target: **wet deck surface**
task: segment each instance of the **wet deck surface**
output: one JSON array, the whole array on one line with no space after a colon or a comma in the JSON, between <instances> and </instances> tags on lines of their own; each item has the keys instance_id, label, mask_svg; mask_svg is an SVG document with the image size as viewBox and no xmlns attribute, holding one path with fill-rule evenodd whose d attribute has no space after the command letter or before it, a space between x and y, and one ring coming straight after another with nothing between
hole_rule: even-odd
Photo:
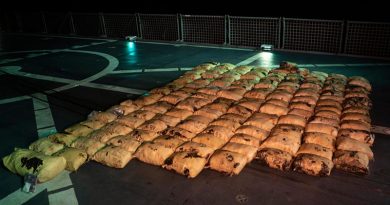
<instances>
[{"instance_id":1,"label":"wet deck surface","mask_svg":"<svg viewBox=\"0 0 390 205\"><path fill-rule=\"evenodd\" d=\"M116 90L102 89L97 86L78 86L62 91L55 91L46 94L56 128L59 131L74 123L81 121L93 110L103 110L128 98L134 99L142 92L161 86L181 75L184 71L174 70L178 68L188 68L204 62L212 61L238 63L257 55L249 64L254 65L273 65L285 60L309 65L311 70L342 73L349 76L360 75L369 79L373 86L372 98L374 105L371 113L373 124L390 128L388 117L390 113L390 61L327 55L321 55L285 52L260 53L256 51L157 44L138 42L115 41L0 34L0 69L17 67L21 69L11 74L0 72L0 157L7 155L16 147L26 147L37 138L37 126L31 94L53 90L66 84L87 78L112 67L114 71L110 71L90 83L117 86ZM293 172L282 172L265 167L254 161L246 167L240 175L231 177L224 176L211 170L205 170L196 178L191 180L169 171L133 160L123 169L119 170L107 167L94 162L90 162L81 167L79 171L70 174L72 186L63 189L74 188L79 204L230 204L239 203L235 197L240 195L244 203L253 204L390 204L390 137L376 133L376 141L373 148L375 155L375 162L371 164L371 173L367 176L356 176L333 170L331 177L317 178ZM22 179L0 166L0 200L21 187ZM44 191L29 200L26 204L49 204L48 195L53 193ZM125 88L131 88L137 91L133 93ZM49 77L62 78L60 81ZM117 66L111 63L117 61Z\"/></svg>"}]
</instances>

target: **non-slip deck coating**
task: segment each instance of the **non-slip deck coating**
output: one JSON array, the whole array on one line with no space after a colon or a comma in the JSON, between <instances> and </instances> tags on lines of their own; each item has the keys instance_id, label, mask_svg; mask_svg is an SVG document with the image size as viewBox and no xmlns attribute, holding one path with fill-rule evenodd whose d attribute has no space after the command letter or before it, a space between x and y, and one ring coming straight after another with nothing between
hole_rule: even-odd
<instances>
[{"instance_id":1,"label":"non-slip deck coating","mask_svg":"<svg viewBox=\"0 0 390 205\"><path fill-rule=\"evenodd\" d=\"M105 204L109 203L122 204L134 203L143 204L207 204L211 203L226 204L236 203L236 196L246 196L248 204L270 203L275 204L297 203L304 204L338 204L342 203L353 204L389 204L390 165L387 163L390 156L388 149L390 142L388 136L377 134L373 151L376 155L370 175L363 177L357 177L336 171L328 178L316 178L293 172L282 172L262 166L255 162L248 165L239 176L225 177L214 171L204 170L196 179L188 180L177 174L135 160L123 169L118 170L103 166L91 161L75 173L70 175L79 204ZM118 41L79 49L106 53L113 56L119 60L119 69L190 67L204 62L214 61L238 63L258 53L257 51L240 51L209 48L197 48L135 43L137 56L130 56L128 42ZM374 103L372 113L372 124L386 127L390 127L388 120L390 97L387 91L390 87L388 62L380 60L323 55L279 52L272 52L272 55L259 55L259 59L249 63L257 66L266 58L270 64L276 64L284 59L302 64L316 64L315 70L340 73L348 76L357 75L366 77L373 84L373 92L370 96ZM70 125L82 120L93 110L103 110L128 98L134 99L137 95L81 86L47 96L57 130L62 130ZM31 99L25 99L11 103L0 104L0 128L2 135L0 154L1 158L11 152L14 147L25 147L37 139L34 107ZM70 48L75 45L89 44L100 40L88 40L38 37L5 35L1 35L1 60L27 57L23 53L3 54L8 51L43 50ZM0 73L1 100L15 97L29 95L58 87L64 84ZM157 87L177 78L179 72L158 72L165 76L162 83L158 73L128 74L107 74L100 83L147 90ZM58 72L66 73L66 78L78 79L77 65L64 65L55 60L48 65L45 60L48 56L39 56L38 68L34 73L47 75ZM1 181L0 198L5 197L22 186L22 179L2 167L0 174ZM56 192L43 191L26 204L48 204L48 195ZM95 66L82 68L91 75L102 69L100 57L96 56L96 61L87 62ZM30 64L23 65L24 59L17 61L5 63L0 66L23 66L23 72ZM81 55L68 60L74 64L89 57ZM47 54L63 58L69 58L63 52ZM175 52L177 54L166 56L162 60L154 57ZM136 84L131 79L143 80ZM61 190L68 190L68 186Z\"/></svg>"}]
</instances>

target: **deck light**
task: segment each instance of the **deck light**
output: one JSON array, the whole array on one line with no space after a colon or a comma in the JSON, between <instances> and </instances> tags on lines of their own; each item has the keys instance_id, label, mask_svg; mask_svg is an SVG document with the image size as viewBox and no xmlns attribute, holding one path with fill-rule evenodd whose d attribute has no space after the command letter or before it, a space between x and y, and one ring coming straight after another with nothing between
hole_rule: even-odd
<instances>
[{"instance_id":1,"label":"deck light","mask_svg":"<svg viewBox=\"0 0 390 205\"><path fill-rule=\"evenodd\" d=\"M260 48L262 51L272 51L273 47L273 45L267 44L262 44Z\"/></svg>"}]
</instances>

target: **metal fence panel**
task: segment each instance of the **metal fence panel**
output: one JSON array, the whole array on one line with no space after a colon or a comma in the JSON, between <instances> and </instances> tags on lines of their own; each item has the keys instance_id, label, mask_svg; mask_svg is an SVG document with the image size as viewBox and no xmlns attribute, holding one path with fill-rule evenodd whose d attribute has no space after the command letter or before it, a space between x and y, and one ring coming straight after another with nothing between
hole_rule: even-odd
<instances>
[{"instance_id":1,"label":"metal fence panel","mask_svg":"<svg viewBox=\"0 0 390 205\"><path fill-rule=\"evenodd\" d=\"M151 14L140 14L140 22L142 35L142 39L151 40L174 41L179 40L178 31L179 27L178 29L177 15L171 15Z\"/></svg>"},{"instance_id":2,"label":"metal fence panel","mask_svg":"<svg viewBox=\"0 0 390 205\"><path fill-rule=\"evenodd\" d=\"M225 38L225 16L209 16L187 15L182 15L182 21L183 41L186 42L196 43L217 44L224 44Z\"/></svg>"},{"instance_id":3,"label":"metal fence panel","mask_svg":"<svg viewBox=\"0 0 390 205\"><path fill-rule=\"evenodd\" d=\"M103 33L101 25L100 18L98 13L76 13L72 14L75 31L75 34L82 36L101 36Z\"/></svg>"},{"instance_id":4,"label":"metal fence panel","mask_svg":"<svg viewBox=\"0 0 390 205\"><path fill-rule=\"evenodd\" d=\"M188 43L221 44L230 44L236 46L258 47L262 44L272 44L276 48L281 48L289 50L352 54L357 55L381 57L390 57L390 23L348 21L346 27L343 21L285 18L242 17L191 15L133 14L72 13L60 12L2 12L0 16L0 30L8 32L18 32L60 34L74 34L95 37L104 35L110 38L122 38L126 36L138 36L146 40L176 41L181 40Z\"/></svg>"},{"instance_id":5,"label":"metal fence panel","mask_svg":"<svg viewBox=\"0 0 390 205\"><path fill-rule=\"evenodd\" d=\"M343 26L343 21L323 20L301 19L297 19L285 18L284 23L283 48L292 50L309 51L324 52L337 53L341 52L340 47L341 49Z\"/></svg>"},{"instance_id":6,"label":"metal fence panel","mask_svg":"<svg viewBox=\"0 0 390 205\"><path fill-rule=\"evenodd\" d=\"M52 34L69 34L71 33L70 22L70 17L69 13L63 12L45 12L44 14L46 26L47 28L47 33Z\"/></svg>"},{"instance_id":7,"label":"metal fence panel","mask_svg":"<svg viewBox=\"0 0 390 205\"><path fill-rule=\"evenodd\" d=\"M347 23L347 32L344 52L348 54L361 55L383 57L390 57L390 23L385 23L363 22L351 21Z\"/></svg>"},{"instance_id":8,"label":"metal fence panel","mask_svg":"<svg viewBox=\"0 0 390 205\"><path fill-rule=\"evenodd\" d=\"M243 46L258 47L262 44L271 44L278 48L279 48L279 32L280 23L279 18L269 18L247 17L230 17L230 44L232 45Z\"/></svg>"},{"instance_id":9,"label":"metal fence panel","mask_svg":"<svg viewBox=\"0 0 390 205\"><path fill-rule=\"evenodd\" d=\"M138 35L137 31L137 27L136 16L133 14L108 14L104 13L103 15L105 24L106 32L107 37L118 38L123 38L126 36L136 36Z\"/></svg>"}]
</instances>

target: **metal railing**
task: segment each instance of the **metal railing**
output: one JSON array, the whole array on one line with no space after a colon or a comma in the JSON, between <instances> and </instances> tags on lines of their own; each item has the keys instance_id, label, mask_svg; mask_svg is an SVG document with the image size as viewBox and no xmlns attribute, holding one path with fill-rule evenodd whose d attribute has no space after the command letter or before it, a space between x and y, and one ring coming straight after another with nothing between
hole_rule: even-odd
<instances>
[{"instance_id":1,"label":"metal railing","mask_svg":"<svg viewBox=\"0 0 390 205\"><path fill-rule=\"evenodd\" d=\"M367 54L380 57L390 57L390 23L381 23L363 22L351 21L347 23L346 36L344 51L345 53L357 55L367 55Z\"/></svg>"},{"instance_id":2,"label":"metal railing","mask_svg":"<svg viewBox=\"0 0 390 205\"><path fill-rule=\"evenodd\" d=\"M310 51L323 52L336 53L340 53L342 48L341 47L343 32L343 21L327 20L300 19L287 18L284 19L283 42L283 46L282 48L291 50Z\"/></svg>"},{"instance_id":3,"label":"metal railing","mask_svg":"<svg viewBox=\"0 0 390 205\"><path fill-rule=\"evenodd\" d=\"M63 34L63 35L72 33L71 32L71 16L69 13L63 12L44 12L46 13L42 13L43 19L44 19L47 33L54 34Z\"/></svg>"},{"instance_id":4,"label":"metal railing","mask_svg":"<svg viewBox=\"0 0 390 205\"><path fill-rule=\"evenodd\" d=\"M241 46L258 47L262 44L269 44L273 45L277 48L280 48L280 41L279 43L280 35L280 18L271 18L249 17L239 17L235 16L230 18L229 25L230 30L229 37L229 41L231 45Z\"/></svg>"},{"instance_id":5,"label":"metal railing","mask_svg":"<svg viewBox=\"0 0 390 205\"><path fill-rule=\"evenodd\" d=\"M103 14L104 26L105 26L106 36L110 38L124 38L124 37L129 35L134 36L139 36L139 34L137 26L137 19L135 14Z\"/></svg>"},{"instance_id":6,"label":"metal railing","mask_svg":"<svg viewBox=\"0 0 390 205\"><path fill-rule=\"evenodd\" d=\"M211 16L189 15L182 15L181 21L183 41L185 42L194 43L217 44L226 44L225 27L225 16Z\"/></svg>"},{"instance_id":7,"label":"metal railing","mask_svg":"<svg viewBox=\"0 0 390 205\"><path fill-rule=\"evenodd\" d=\"M141 14L139 15L140 19L140 26L142 34L142 38L146 40L153 40L172 41L176 41L180 38L178 33L179 27L177 19L177 15L172 15L152 14Z\"/></svg>"},{"instance_id":8,"label":"metal railing","mask_svg":"<svg viewBox=\"0 0 390 205\"><path fill-rule=\"evenodd\" d=\"M223 46L237 46L258 48L262 44L270 44L279 49L310 52L322 52L349 55L357 55L390 58L390 23L384 23L329 20L301 19L293 18L275 18L227 16L186 15L176 14L171 15L153 14L113 14L107 13L35 12L24 13L18 12L6 12L0 15L0 27L2 31L13 32L45 33L63 35L73 35L93 37L122 38L126 36L137 36L143 40L164 41L179 41L187 43L225 45Z\"/></svg>"},{"instance_id":9,"label":"metal railing","mask_svg":"<svg viewBox=\"0 0 390 205\"><path fill-rule=\"evenodd\" d=\"M74 27L74 30L75 34L82 36L86 36L90 37L97 36L102 37L100 36L104 35L102 25L101 19L98 13L72 13L72 19Z\"/></svg>"}]
</instances>

